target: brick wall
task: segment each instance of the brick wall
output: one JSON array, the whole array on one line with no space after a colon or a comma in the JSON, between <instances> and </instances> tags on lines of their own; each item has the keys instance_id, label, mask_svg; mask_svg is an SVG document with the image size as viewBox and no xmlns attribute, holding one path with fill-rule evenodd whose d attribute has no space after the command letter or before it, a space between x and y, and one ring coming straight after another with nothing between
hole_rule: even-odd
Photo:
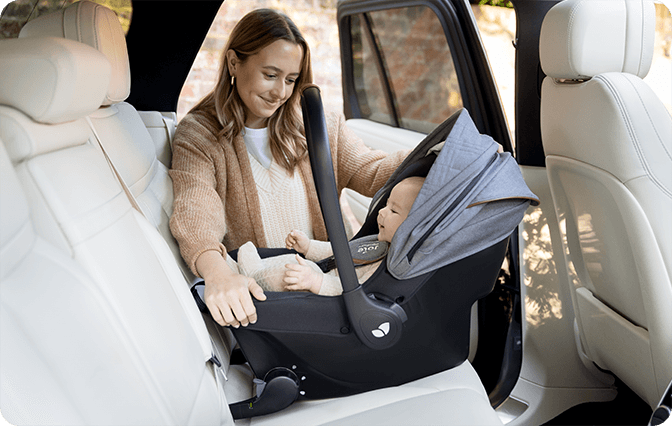
<instances>
[{"instance_id":1,"label":"brick wall","mask_svg":"<svg viewBox=\"0 0 672 426\"><path fill-rule=\"evenodd\" d=\"M342 111L341 75L338 30L336 24L336 0L297 0L290 2L275 0L226 0L220 10L203 45L181 94L181 99L178 105L178 118L183 117L193 105L211 90L217 78L222 51L225 46L229 34L239 19L251 10L259 8L272 8L287 14L297 25L309 44L313 63L314 81L322 90L322 95L325 108Z\"/></svg>"},{"instance_id":2,"label":"brick wall","mask_svg":"<svg viewBox=\"0 0 672 426\"><path fill-rule=\"evenodd\" d=\"M277 0L226 0L219 12L204 43L182 92L178 110L178 118L183 117L193 105L212 89L218 72L220 57L229 33L237 21L246 13L256 8L267 7L279 10L287 14L298 26L311 47L315 83L321 86L325 108L342 111L341 70L338 31L336 21L336 0L294 0L290 2ZM515 36L515 17L512 9L497 7L472 5L473 9L497 84L511 131L514 135L514 67L515 51L511 43ZM672 113L672 60L670 53L672 20L668 11L663 4L657 4L657 21L656 46L652 68L645 80L650 84Z\"/></svg>"}]
</instances>

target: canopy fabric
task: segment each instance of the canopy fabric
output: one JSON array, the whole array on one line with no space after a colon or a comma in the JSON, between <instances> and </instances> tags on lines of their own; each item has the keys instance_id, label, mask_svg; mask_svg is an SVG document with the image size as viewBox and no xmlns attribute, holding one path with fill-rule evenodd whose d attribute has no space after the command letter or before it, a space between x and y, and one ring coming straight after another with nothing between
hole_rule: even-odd
<instances>
[{"instance_id":1,"label":"canopy fabric","mask_svg":"<svg viewBox=\"0 0 672 426\"><path fill-rule=\"evenodd\" d=\"M413 278L478 252L508 237L523 219L526 210L530 204L539 205L539 199L525 184L517 162L509 153L497 153L499 146L490 136L480 134L466 109L461 109L444 122L417 147L374 198L372 208L381 200L383 192L390 188L406 167L428 155L435 155L430 149L438 146L446 132L445 142L432 166L407 218L399 227L391 242L386 266L392 275L399 280Z\"/></svg>"}]
</instances>

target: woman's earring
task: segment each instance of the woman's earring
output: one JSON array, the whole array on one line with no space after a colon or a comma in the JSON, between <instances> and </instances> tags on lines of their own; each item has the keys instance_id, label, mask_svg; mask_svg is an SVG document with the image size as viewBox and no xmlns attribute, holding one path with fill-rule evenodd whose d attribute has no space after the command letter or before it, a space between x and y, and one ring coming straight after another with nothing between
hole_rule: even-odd
<instances>
[{"instance_id":1,"label":"woman's earring","mask_svg":"<svg viewBox=\"0 0 672 426\"><path fill-rule=\"evenodd\" d=\"M235 82L235 76L231 76L231 86L233 86Z\"/></svg>"}]
</instances>

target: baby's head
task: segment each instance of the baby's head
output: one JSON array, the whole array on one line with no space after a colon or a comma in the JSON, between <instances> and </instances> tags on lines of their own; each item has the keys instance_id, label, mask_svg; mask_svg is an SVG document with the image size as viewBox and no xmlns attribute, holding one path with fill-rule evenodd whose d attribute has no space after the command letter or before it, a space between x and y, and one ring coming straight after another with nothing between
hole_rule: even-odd
<instances>
[{"instance_id":1,"label":"baby's head","mask_svg":"<svg viewBox=\"0 0 672 426\"><path fill-rule=\"evenodd\" d=\"M378 214L378 223L379 229L378 240L390 243L398 228L408 215L417 196L425 180L423 177L410 177L403 180L393 187L385 207L380 210Z\"/></svg>"}]
</instances>

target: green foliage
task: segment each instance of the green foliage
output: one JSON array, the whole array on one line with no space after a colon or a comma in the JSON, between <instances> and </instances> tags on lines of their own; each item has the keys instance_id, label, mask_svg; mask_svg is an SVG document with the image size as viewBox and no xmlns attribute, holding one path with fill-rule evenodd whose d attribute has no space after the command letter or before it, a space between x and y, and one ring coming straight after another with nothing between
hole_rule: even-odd
<instances>
[{"instance_id":1,"label":"green foliage","mask_svg":"<svg viewBox=\"0 0 672 426\"><path fill-rule=\"evenodd\" d=\"M486 5L497 6L502 7L513 8L511 1L507 0L479 0L478 4L481 5Z\"/></svg>"},{"instance_id":2,"label":"green foliage","mask_svg":"<svg viewBox=\"0 0 672 426\"><path fill-rule=\"evenodd\" d=\"M14 0L6 6L0 18L0 39L5 38L13 38L17 37L20 30L27 21L34 19L38 17L66 7L77 0ZM97 3L106 6L115 12L118 16L125 33L127 32L130 25L132 10L131 0L91 0Z\"/></svg>"}]
</instances>

